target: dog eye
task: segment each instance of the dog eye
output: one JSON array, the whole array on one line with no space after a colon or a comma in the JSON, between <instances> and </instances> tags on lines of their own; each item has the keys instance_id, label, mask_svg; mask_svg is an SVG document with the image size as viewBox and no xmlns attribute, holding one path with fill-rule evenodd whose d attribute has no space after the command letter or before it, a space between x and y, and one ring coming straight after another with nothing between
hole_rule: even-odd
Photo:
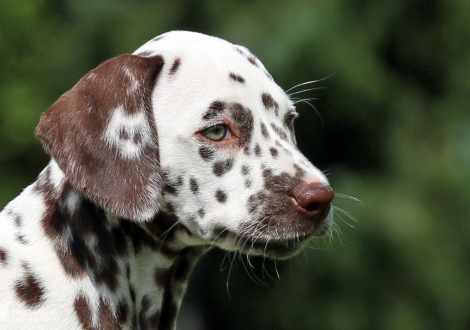
<instances>
[{"instance_id":1,"label":"dog eye","mask_svg":"<svg viewBox=\"0 0 470 330\"><path fill-rule=\"evenodd\" d=\"M209 139L215 141L220 141L228 137L229 135L229 130L227 126L223 124L217 124L215 125L207 128L201 132L203 136L204 136Z\"/></svg>"}]
</instances>

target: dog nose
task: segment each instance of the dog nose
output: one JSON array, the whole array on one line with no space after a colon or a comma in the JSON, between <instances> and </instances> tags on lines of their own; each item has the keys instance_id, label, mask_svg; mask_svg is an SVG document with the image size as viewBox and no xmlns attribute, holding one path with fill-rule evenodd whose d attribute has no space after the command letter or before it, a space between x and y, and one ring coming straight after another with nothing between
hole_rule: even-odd
<instances>
[{"instance_id":1,"label":"dog nose","mask_svg":"<svg viewBox=\"0 0 470 330\"><path fill-rule=\"evenodd\" d=\"M294 199L299 210L310 218L314 218L316 220L322 220L326 218L331 207L331 202L335 196L332 188L331 187L318 182L303 184L297 187L293 192Z\"/></svg>"}]
</instances>

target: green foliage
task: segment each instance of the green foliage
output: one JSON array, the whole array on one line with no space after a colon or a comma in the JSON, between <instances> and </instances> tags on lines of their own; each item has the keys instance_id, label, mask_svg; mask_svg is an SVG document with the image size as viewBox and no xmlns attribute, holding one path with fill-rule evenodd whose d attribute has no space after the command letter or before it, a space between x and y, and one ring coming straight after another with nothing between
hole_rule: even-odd
<instances>
[{"instance_id":1,"label":"green foliage","mask_svg":"<svg viewBox=\"0 0 470 330\"><path fill-rule=\"evenodd\" d=\"M207 329L399 329L466 329L470 327L470 221L470 110L470 3L464 0L332 1L307 0L207 1L127 1L1 0L0 23L0 168L0 206L4 205L32 181L48 160L33 132L40 114L89 70L110 57L133 50L151 37L171 29L190 29L219 36L247 46L260 57L280 85L286 89L304 81L327 78L310 86L325 88L294 95L310 99L316 110L301 102L298 106L302 116L296 127L300 147L314 163L328 172L336 192L357 197L361 203L337 196L335 206L352 214L357 222L338 210L335 215L339 231L292 260L277 265L282 281L273 281L266 273L276 278L273 262L255 258L251 263L238 261L229 274L230 262L224 261L225 271L218 272L224 253L212 253L203 260L195 275L185 305L197 307L204 317ZM246 273L243 263L251 274L262 278L270 287L256 285Z\"/></svg>"}]
</instances>

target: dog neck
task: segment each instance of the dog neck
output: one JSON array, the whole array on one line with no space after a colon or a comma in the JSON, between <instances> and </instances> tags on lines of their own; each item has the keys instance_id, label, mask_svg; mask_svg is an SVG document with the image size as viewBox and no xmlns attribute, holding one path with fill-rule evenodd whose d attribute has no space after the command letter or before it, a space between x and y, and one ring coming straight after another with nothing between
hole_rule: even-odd
<instances>
[{"instance_id":1,"label":"dog neck","mask_svg":"<svg viewBox=\"0 0 470 330\"><path fill-rule=\"evenodd\" d=\"M84 328L137 328L138 323L141 329L174 329L177 315L185 291L187 279L198 258L205 252L206 248L201 246L188 246L182 243L190 234L177 220L173 215L161 212L153 221L141 223L116 217L94 204L70 185L55 163L51 162L40 175L34 189L44 197L46 207L42 222L42 227L52 243L63 270L70 280L76 282L78 288L74 304L75 311Z\"/></svg>"}]
</instances>

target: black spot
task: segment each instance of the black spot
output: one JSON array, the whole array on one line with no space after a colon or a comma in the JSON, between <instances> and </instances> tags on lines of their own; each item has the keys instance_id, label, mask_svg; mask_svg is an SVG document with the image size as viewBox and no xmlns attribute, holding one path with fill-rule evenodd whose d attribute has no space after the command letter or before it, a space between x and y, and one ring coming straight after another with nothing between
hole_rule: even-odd
<instances>
[{"instance_id":1,"label":"black spot","mask_svg":"<svg viewBox=\"0 0 470 330\"><path fill-rule=\"evenodd\" d=\"M232 169L234 163L234 159L232 158L230 158L224 161L218 161L213 164L213 173L217 176L221 176L226 173Z\"/></svg>"},{"instance_id":2,"label":"black spot","mask_svg":"<svg viewBox=\"0 0 470 330\"><path fill-rule=\"evenodd\" d=\"M199 190L199 186L196 180L197 179L192 178L191 177L189 182L190 184L190 190L196 195Z\"/></svg>"},{"instance_id":3,"label":"black spot","mask_svg":"<svg viewBox=\"0 0 470 330\"><path fill-rule=\"evenodd\" d=\"M170 70L170 75L171 75L175 74L179 67L181 63L181 60L178 58L177 57L175 61L174 61L172 66Z\"/></svg>"},{"instance_id":4,"label":"black spot","mask_svg":"<svg viewBox=\"0 0 470 330\"><path fill-rule=\"evenodd\" d=\"M16 235L16 240L21 244L25 245L29 244L28 240L26 240L24 236L20 234Z\"/></svg>"},{"instance_id":5,"label":"black spot","mask_svg":"<svg viewBox=\"0 0 470 330\"><path fill-rule=\"evenodd\" d=\"M250 188L252 185L252 181L248 179L247 178L244 182L244 184L246 188Z\"/></svg>"},{"instance_id":6,"label":"black spot","mask_svg":"<svg viewBox=\"0 0 470 330\"><path fill-rule=\"evenodd\" d=\"M227 196L225 192L219 189L218 189L215 194L215 196L218 202L221 203L225 203L227 199Z\"/></svg>"},{"instance_id":7,"label":"black spot","mask_svg":"<svg viewBox=\"0 0 470 330\"><path fill-rule=\"evenodd\" d=\"M203 116L203 119L207 121L216 117L222 112L226 109L227 105L225 102L221 101L214 101L209 107L208 112L207 110Z\"/></svg>"},{"instance_id":8,"label":"black spot","mask_svg":"<svg viewBox=\"0 0 470 330\"><path fill-rule=\"evenodd\" d=\"M265 124L263 123L260 124L261 128L261 132L264 138L268 139L269 137L269 133L267 129Z\"/></svg>"},{"instance_id":9,"label":"black spot","mask_svg":"<svg viewBox=\"0 0 470 330\"><path fill-rule=\"evenodd\" d=\"M243 77L232 72L230 72L229 75L230 79L231 79L239 83L243 84L245 83L245 79Z\"/></svg>"},{"instance_id":10,"label":"black spot","mask_svg":"<svg viewBox=\"0 0 470 330\"><path fill-rule=\"evenodd\" d=\"M273 158L277 158L278 154L278 150L276 148L272 147L269 149L271 154Z\"/></svg>"},{"instance_id":11,"label":"black spot","mask_svg":"<svg viewBox=\"0 0 470 330\"><path fill-rule=\"evenodd\" d=\"M209 161L213 159L215 151L211 148L207 146L201 146L199 149L199 153L202 159Z\"/></svg>"},{"instance_id":12,"label":"black spot","mask_svg":"<svg viewBox=\"0 0 470 330\"><path fill-rule=\"evenodd\" d=\"M262 156L261 155L261 149L259 145L257 143L254 148L255 155L258 157Z\"/></svg>"}]
</instances>

